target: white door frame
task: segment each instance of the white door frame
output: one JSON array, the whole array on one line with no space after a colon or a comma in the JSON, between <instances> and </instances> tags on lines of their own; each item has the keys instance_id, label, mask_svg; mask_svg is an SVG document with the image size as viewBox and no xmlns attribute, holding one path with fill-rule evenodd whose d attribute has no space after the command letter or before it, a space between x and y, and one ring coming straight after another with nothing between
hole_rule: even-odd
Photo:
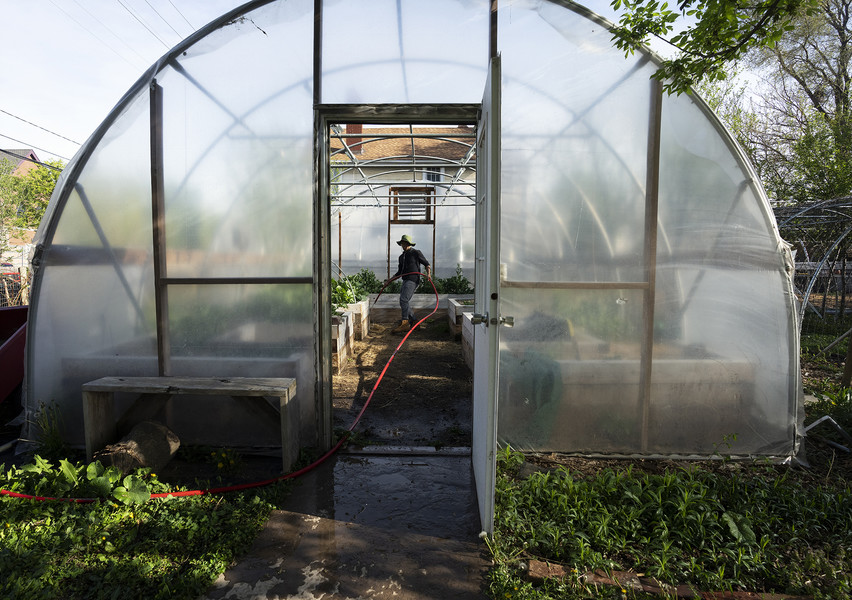
<instances>
[{"instance_id":1,"label":"white door frame","mask_svg":"<svg viewBox=\"0 0 852 600\"><path fill-rule=\"evenodd\" d=\"M498 368L499 364L499 326L503 321L499 310L500 279L499 249L500 229L500 169L501 165L500 122L501 75L500 56L491 58L482 104L482 109L477 134L477 232L475 297L474 334L473 422L471 455L482 529L486 534L493 535L496 477Z\"/></svg>"},{"instance_id":2,"label":"white door frame","mask_svg":"<svg viewBox=\"0 0 852 600\"><path fill-rule=\"evenodd\" d=\"M330 281L332 253L330 235L329 128L331 124L462 124L473 125L477 123L481 108L479 104L327 104L318 104L314 110L314 283L314 315L316 394L315 401L317 420L316 426L318 445L323 453L333 446L332 402L331 331L331 302L330 291L326 282Z\"/></svg>"}]
</instances>

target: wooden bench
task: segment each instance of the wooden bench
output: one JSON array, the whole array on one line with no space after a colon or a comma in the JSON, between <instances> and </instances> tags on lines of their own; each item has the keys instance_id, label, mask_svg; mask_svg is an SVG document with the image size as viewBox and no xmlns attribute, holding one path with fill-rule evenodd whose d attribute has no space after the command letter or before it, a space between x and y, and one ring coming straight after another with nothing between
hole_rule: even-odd
<instances>
[{"instance_id":1,"label":"wooden bench","mask_svg":"<svg viewBox=\"0 0 852 600\"><path fill-rule=\"evenodd\" d=\"M114 408L114 392L140 393L137 403L150 401L162 405L174 395L229 396L251 402L268 411L273 410L266 398L276 399L280 419L282 454L284 472L289 472L298 458L299 450L299 408L294 399L296 391L296 380L291 378L225 378L203 377L106 377L86 383L82 386L86 453L88 461L92 460L94 452L115 441L117 425ZM127 412L133 412L133 406Z\"/></svg>"}]
</instances>

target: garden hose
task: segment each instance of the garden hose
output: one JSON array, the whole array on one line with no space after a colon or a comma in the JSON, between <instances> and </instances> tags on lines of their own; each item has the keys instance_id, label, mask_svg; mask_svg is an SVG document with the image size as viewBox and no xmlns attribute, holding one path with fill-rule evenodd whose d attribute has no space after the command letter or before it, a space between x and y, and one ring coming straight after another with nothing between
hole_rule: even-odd
<instances>
[{"instance_id":1,"label":"garden hose","mask_svg":"<svg viewBox=\"0 0 852 600\"><path fill-rule=\"evenodd\" d=\"M331 449L318 459L309 465L298 470L261 481L214 488L180 491L174 491L151 494L149 498L159 498L197 496L229 492L242 490L265 486L283 480L296 478L309 472L323 463L340 449L363 416L387 370L399 350L414 330L427 319L437 312L439 305L439 296L434 283L429 275L424 275L433 287L435 295L435 306L433 311L415 323L401 340L383 368L362 408L347 430L345 434ZM0 489L0 496L39 501L61 501L75 503L92 503L101 499L97 498L66 498L35 496ZM422 275L418 271L399 275L388 279L381 288L373 304L378 300L385 288L393 281L406 275L415 274Z\"/></svg>"}]
</instances>

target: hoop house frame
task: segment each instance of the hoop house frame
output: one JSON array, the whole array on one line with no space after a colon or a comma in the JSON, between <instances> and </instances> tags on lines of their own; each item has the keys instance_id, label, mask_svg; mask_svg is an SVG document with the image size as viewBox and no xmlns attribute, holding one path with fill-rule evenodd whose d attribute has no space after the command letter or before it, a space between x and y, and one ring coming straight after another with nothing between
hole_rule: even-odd
<instances>
[{"instance_id":1,"label":"hoop house frame","mask_svg":"<svg viewBox=\"0 0 852 600\"><path fill-rule=\"evenodd\" d=\"M301 420L300 445L327 448L331 442L330 393L331 162L328 155L334 124L478 124L489 65L499 54L499 126L494 158L497 261L473 249L483 224L467 229L441 217L433 246L438 267L491 273L489 292L475 309L495 351L488 369L496 395L497 440L520 449L598 455L707 457L725 442L734 454L791 457L798 451L803 420L797 321L789 246L782 240L759 180L730 133L697 95L665 96L652 77L659 62L649 51L627 58L611 47L608 22L568 1L391 0L351 3L316 0L268 0L247 3L206 26L161 58L128 91L63 172L37 235L27 346L25 402L29 414L54 401L62 411L66 441L82 444L81 384L103 376L294 377ZM265 450L281 443L276 424L227 399L195 398L164 415L185 440ZM384 262L386 211L374 222L365 217L350 235Z\"/></svg>"}]
</instances>

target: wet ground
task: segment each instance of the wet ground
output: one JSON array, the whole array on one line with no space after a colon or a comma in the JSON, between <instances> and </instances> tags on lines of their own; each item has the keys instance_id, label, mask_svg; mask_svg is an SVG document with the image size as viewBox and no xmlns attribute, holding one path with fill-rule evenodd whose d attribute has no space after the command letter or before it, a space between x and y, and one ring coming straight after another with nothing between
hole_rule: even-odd
<instances>
[{"instance_id":1,"label":"wet ground","mask_svg":"<svg viewBox=\"0 0 852 600\"><path fill-rule=\"evenodd\" d=\"M204 598L303 599L341 600L345 599L392 598L398 600L486 598L481 590L487 565L478 533L478 515L471 483L469 456L446 453L428 456L406 455L340 455L300 479L284 510L275 511L248 554L220 577Z\"/></svg>"},{"instance_id":2,"label":"wet ground","mask_svg":"<svg viewBox=\"0 0 852 600\"><path fill-rule=\"evenodd\" d=\"M391 321L372 323L368 335L354 343L341 373L334 375L334 427L348 430L368 400L369 404L361 420L354 429L356 443L370 445L470 447L472 408L472 375L463 358L460 340L451 333L445 312L429 318L410 334L400 348L404 335L391 333L396 323ZM431 307L421 305L415 309L418 319L427 317ZM377 388L376 382L387 364L387 368ZM427 304L428 298L422 298L415 297L420 304Z\"/></svg>"},{"instance_id":3,"label":"wet ground","mask_svg":"<svg viewBox=\"0 0 852 600\"><path fill-rule=\"evenodd\" d=\"M452 338L446 323L437 317L415 332L396 354L345 450L299 479L283 510L274 513L249 552L220 577L204 598L299 599L347 600L362 599L429 600L486 598L482 588L488 563L483 542L478 537L480 528L470 460L471 397L469 372L462 359L460 342ZM334 417L336 427L346 430L363 407L379 374L403 337L390 333L393 323L374 324L371 335L355 345L350 363L335 379Z\"/></svg>"}]
</instances>

